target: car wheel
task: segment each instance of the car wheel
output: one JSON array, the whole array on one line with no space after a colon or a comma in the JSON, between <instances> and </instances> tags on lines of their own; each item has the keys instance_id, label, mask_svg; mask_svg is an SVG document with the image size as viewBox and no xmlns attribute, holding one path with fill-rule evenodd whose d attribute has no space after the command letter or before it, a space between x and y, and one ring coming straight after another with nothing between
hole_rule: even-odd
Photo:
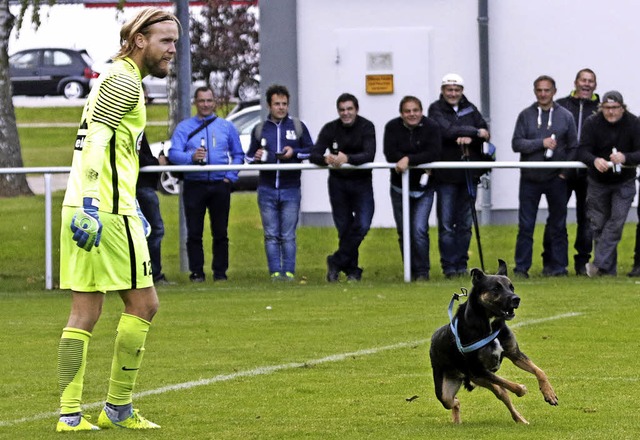
<instances>
[{"instance_id":1,"label":"car wheel","mask_svg":"<svg viewBox=\"0 0 640 440\"><path fill-rule=\"evenodd\" d=\"M172 175L171 172L162 172L160 179L160 188L159 188L162 193L172 195L176 195L180 193L179 179Z\"/></svg>"},{"instance_id":2,"label":"car wheel","mask_svg":"<svg viewBox=\"0 0 640 440\"><path fill-rule=\"evenodd\" d=\"M63 87L63 92L64 96L68 99L72 99L81 98L85 95L85 91L83 86L80 82L74 81L68 81Z\"/></svg>"},{"instance_id":3,"label":"car wheel","mask_svg":"<svg viewBox=\"0 0 640 440\"><path fill-rule=\"evenodd\" d=\"M260 83L253 79L248 79L239 84L236 95L242 101L248 101L253 100L260 97Z\"/></svg>"}]
</instances>

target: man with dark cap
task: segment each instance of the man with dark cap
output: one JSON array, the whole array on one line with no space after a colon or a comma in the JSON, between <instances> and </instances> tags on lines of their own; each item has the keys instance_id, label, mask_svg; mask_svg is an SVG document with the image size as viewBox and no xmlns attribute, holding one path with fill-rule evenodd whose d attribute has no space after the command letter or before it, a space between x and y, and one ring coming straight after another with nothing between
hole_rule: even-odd
<instances>
[{"instance_id":1,"label":"man with dark cap","mask_svg":"<svg viewBox=\"0 0 640 440\"><path fill-rule=\"evenodd\" d=\"M583 129L578 154L578 159L588 166L587 214L592 226L594 242L594 257L592 262L586 264L587 276L617 275L617 245L620 240L627 215L635 195L635 167L640 161L640 123L636 117L628 111L620 93L616 91L609 91L603 97L599 112L586 120Z\"/></svg>"}]
</instances>

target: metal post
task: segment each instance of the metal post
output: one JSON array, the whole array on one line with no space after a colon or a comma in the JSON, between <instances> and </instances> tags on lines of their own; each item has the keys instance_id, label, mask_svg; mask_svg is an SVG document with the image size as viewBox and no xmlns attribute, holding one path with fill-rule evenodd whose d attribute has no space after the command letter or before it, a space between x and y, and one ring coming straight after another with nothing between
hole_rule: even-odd
<instances>
[{"instance_id":1,"label":"metal post","mask_svg":"<svg viewBox=\"0 0 640 440\"><path fill-rule=\"evenodd\" d=\"M46 290L52 290L53 286L52 277L52 198L51 177L50 173L44 173L45 199L45 286Z\"/></svg>"},{"instance_id":2,"label":"metal post","mask_svg":"<svg viewBox=\"0 0 640 440\"><path fill-rule=\"evenodd\" d=\"M174 127L181 121L191 116L191 70L190 47L189 18L188 0L176 0L176 15L182 27L182 32L178 42L176 62L177 76L177 92L178 109L177 116L179 120L174 122ZM180 186L179 203L179 240L180 270L184 272L188 272L188 260L186 246L187 234L183 198L183 186L181 182Z\"/></svg>"},{"instance_id":3,"label":"metal post","mask_svg":"<svg viewBox=\"0 0 640 440\"><path fill-rule=\"evenodd\" d=\"M411 249L410 204L409 195L410 191L409 180L409 170L407 170L401 175L402 189L402 197L403 245L404 280L407 283L411 282Z\"/></svg>"},{"instance_id":4,"label":"metal post","mask_svg":"<svg viewBox=\"0 0 640 440\"><path fill-rule=\"evenodd\" d=\"M489 45L489 29L488 0L478 0L478 21L479 43L479 54L481 111L483 116L491 129L490 73ZM481 225L491 224L491 191L490 178L486 176L481 177L482 186L481 207Z\"/></svg>"}]
</instances>

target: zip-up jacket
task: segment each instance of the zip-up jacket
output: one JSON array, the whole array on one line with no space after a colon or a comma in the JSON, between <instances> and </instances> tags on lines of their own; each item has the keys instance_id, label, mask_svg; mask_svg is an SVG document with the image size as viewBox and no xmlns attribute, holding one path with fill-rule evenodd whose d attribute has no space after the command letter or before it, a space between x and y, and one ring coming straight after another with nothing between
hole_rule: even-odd
<instances>
[{"instance_id":1,"label":"zip-up jacket","mask_svg":"<svg viewBox=\"0 0 640 440\"><path fill-rule=\"evenodd\" d=\"M459 101L457 113L441 94L439 99L430 105L428 111L428 117L436 121L440 125L442 140L442 154L439 160L459 162L463 161L461 146L455 141L460 137L472 137L472 143L467 146L470 161L476 161L483 160L482 153L483 138L478 137L477 133L480 128L487 129L487 124L476 107L463 95ZM466 173L464 169L442 169L434 171L433 175L436 181L448 183L466 183ZM471 174L477 177L479 170L471 170Z\"/></svg>"},{"instance_id":2,"label":"zip-up jacket","mask_svg":"<svg viewBox=\"0 0 640 440\"><path fill-rule=\"evenodd\" d=\"M441 157L441 138L439 125L431 119L424 116L421 121L415 128L408 128L400 117L391 120L385 125L384 138L384 154L388 162L397 163L402 157L408 156L410 166L419 165L436 161ZM420 185L420 179L424 171L420 169L409 169L409 182L411 191L425 191ZM401 176L392 168L390 174L390 184L397 187L402 187ZM430 178L429 185L433 184Z\"/></svg>"},{"instance_id":3,"label":"zip-up jacket","mask_svg":"<svg viewBox=\"0 0 640 440\"><path fill-rule=\"evenodd\" d=\"M303 132L299 140L293 120L288 115L277 123L269 117L264 121L260 140L256 138L256 127L252 130L251 142L245 158L248 163L254 163L254 157L257 150L261 148L261 139L267 140L265 148L268 152L267 163L276 163L280 164L291 163L300 163L304 160L309 159L310 152L313 146L313 142L308 129L305 124L301 122ZM295 188L301 186L301 170L279 170L275 171L261 170L259 174L259 185L277 189ZM276 154L282 152L285 146L292 147L294 155L289 159L278 159Z\"/></svg>"},{"instance_id":4,"label":"zip-up jacket","mask_svg":"<svg viewBox=\"0 0 640 440\"><path fill-rule=\"evenodd\" d=\"M613 124L609 123L601 112L591 116L585 122L578 151L578 159L588 166L588 175L599 183L606 184L618 184L634 178L636 174L636 170L633 166L640 163L640 123L633 113L625 111L621 119ZM623 167L621 173L617 174L610 170L604 173L599 172L594 165L595 159L599 157L608 161L613 147L625 155L626 161L624 165L632 167Z\"/></svg>"},{"instance_id":5,"label":"zip-up jacket","mask_svg":"<svg viewBox=\"0 0 640 440\"><path fill-rule=\"evenodd\" d=\"M512 140L512 148L514 152L520 153L522 162L533 161L550 161L555 162L576 160L577 136L575 124L572 114L564 108L554 103L549 110L543 110L535 103L521 111L517 119ZM567 176L569 169L553 168L543 168L537 169L521 168L521 177L527 180L541 182L550 180L561 174ZM543 143L543 139L551 136L555 134L557 145L550 159L545 159L545 149Z\"/></svg>"},{"instance_id":6,"label":"zip-up jacket","mask_svg":"<svg viewBox=\"0 0 640 440\"><path fill-rule=\"evenodd\" d=\"M243 164L244 155L237 130L231 122L214 115L203 119L197 116L189 118L179 123L175 130L171 139L171 146L168 152L170 162L177 165L193 165L193 155L200 146L203 139L207 150L207 159L206 164L214 165L237 164ZM194 181L221 181L225 178L232 182L238 181L238 170L228 171L192 172L184 173L184 179ZM188 135L194 130L201 126L205 120L209 120L215 118L213 122L202 129L188 140Z\"/></svg>"},{"instance_id":7,"label":"zip-up jacket","mask_svg":"<svg viewBox=\"0 0 640 440\"><path fill-rule=\"evenodd\" d=\"M326 166L324 159L324 155L327 149L332 147L333 142L337 144L339 151L347 155L349 165L360 165L374 161L376 146L375 128L372 122L365 118L358 115L351 126L345 126L339 118L324 125L319 134L311 153L310 160L314 164ZM354 179L371 178L372 174L371 170L342 170L338 168L330 168L329 173L334 176L338 176L345 179Z\"/></svg>"},{"instance_id":8,"label":"zip-up jacket","mask_svg":"<svg viewBox=\"0 0 640 440\"><path fill-rule=\"evenodd\" d=\"M568 96L558 99L556 102L571 112L574 117L574 120L576 124L578 141L580 143L582 128L586 119L590 116L597 113L600 102L600 98L598 94L594 93L589 99L580 98L575 96L576 93L574 89ZM570 173L571 178L586 178L587 173L587 169L572 169Z\"/></svg>"}]
</instances>

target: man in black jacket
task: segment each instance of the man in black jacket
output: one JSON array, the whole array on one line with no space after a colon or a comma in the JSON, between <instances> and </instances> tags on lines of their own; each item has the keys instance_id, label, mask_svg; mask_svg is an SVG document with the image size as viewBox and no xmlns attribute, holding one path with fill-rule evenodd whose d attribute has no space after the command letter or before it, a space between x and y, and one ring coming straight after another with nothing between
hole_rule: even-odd
<instances>
[{"instance_id":1,"label":"man in black jacket","mask_svg":"<svg viewBox=\"0 0 640 440\"><path fill-rule=\"evenodd\" d=\"M567 202L575 191L576 209L576 219L577 227L574 248L578 252L574 256L574 267L577 275L586 275L586 263L590 260L592 248L592 234L586 213L587 181L587 169L573 169L568 171L566 180L567 188ZM577 73L574 83L574 90L566 97L559 99L557 103L571 112L576 123L578 142L580 139L583 125L586 119L597 112L600 100L598 94L594 93L597 85L595 72L588 68L584 68ZM545 230L545 241L549 240L546 228Z\"/></svg>"},{"instance_id":2,"label":"man in black jacket","mask_svg":"<svg viewBox=\"0 0 640 440\"><path fill-rule=\"evenodd\" d=\"M156 285L173 284L167 280L162 270L161 257L161 244L164 234L164 225L160 210L158 197L156 192L158 187L158 181L161 173L139 173L136 189L136 196L142 212L151 226L151 232L147 238L154 284ZM160 151L159 155L156 159L151 150L146 135L143 134L139 155L139 161L140 167L159 165L168 165L168 161L165 156L164 151Z\"/></svg>"},{"instance_id":3,"label":"man in black jacket","mask_svg":"<svg viewBox=\"0 0 640 440\"><path fill-rule=\"evenodd\" d=\"M384 154L388 162L396 163L395 168L390 170L390 193L401 252L403 256L403 227L401 174L409 172L409 196L411 252L411 278L416 281L428 281L430 272L429 247L429 218L434 198L434 186L427 171L419 169L409 169L409 167L440 160L441 152L441 139L439 126L436 122L424 116L422 102L415 96L405 96L400 103L400 117L393 119L386 124L384 135Z\"/></svg>"},{"instance_id":4,"label":"man in black jacket","mask_svg":"<svg viewBox=\"0 0 640 440\"><path fill-rule=\"evenodd\" d=\"M640 123L636 117L627 110L621 94L616 91L609 91L603 97L599 112L585 121L577 157L589 167L588 173L587 212L593 230L594 246L594 262L586 264L587 276L617 275L617 245L621 238L625 222L636 192L635 183L635 167L640 161ZM632 165L625 168L621 165Z\"/></svg>"},{"instance_id":5,"label":"man in black jacket","mask_svg":"<svg viewBox=\"0 0 640 440\"><path fill-rule=\"evenodd\" d=\"M345 273L348 281L360 281L363 269L358 266L359 247L369 230L374 212L374 200L372 182L372 173L370 169L354 171L338 169L344 164L361 165L374 160L376 147L375 128L373 123L358 114L359 106L357 98L350 93L343 93L338 98L336 104L339 118L324 125L319 134L310 156L310 161L318 165L326 165L330 166L328 188L334 223L338 232L339 242L338 249L331 255L327 256L327 282L337 282L341 271Z\"/></svg>"},{"instance_id":6,"label":"man in black jacket","mask_svg":"<svg viewBox=\"0 0 640 440\"><path fill-rule=\"evenodd\" d=\"M438 239L442 269L447 278L466 275L467 271L468 252L472 233L472 204L474 204L479 175L476 170L452 169L434 170L437 198ZM439 124L442 137L442 155L440 160L458 162L482 159L482 146L485 141L489 141L490 137L486 122L478 110L463 94L464 82L460 75L451 73L443 76L440 97L429 106L428 116Z\"/></svg>"}]
</instances>

